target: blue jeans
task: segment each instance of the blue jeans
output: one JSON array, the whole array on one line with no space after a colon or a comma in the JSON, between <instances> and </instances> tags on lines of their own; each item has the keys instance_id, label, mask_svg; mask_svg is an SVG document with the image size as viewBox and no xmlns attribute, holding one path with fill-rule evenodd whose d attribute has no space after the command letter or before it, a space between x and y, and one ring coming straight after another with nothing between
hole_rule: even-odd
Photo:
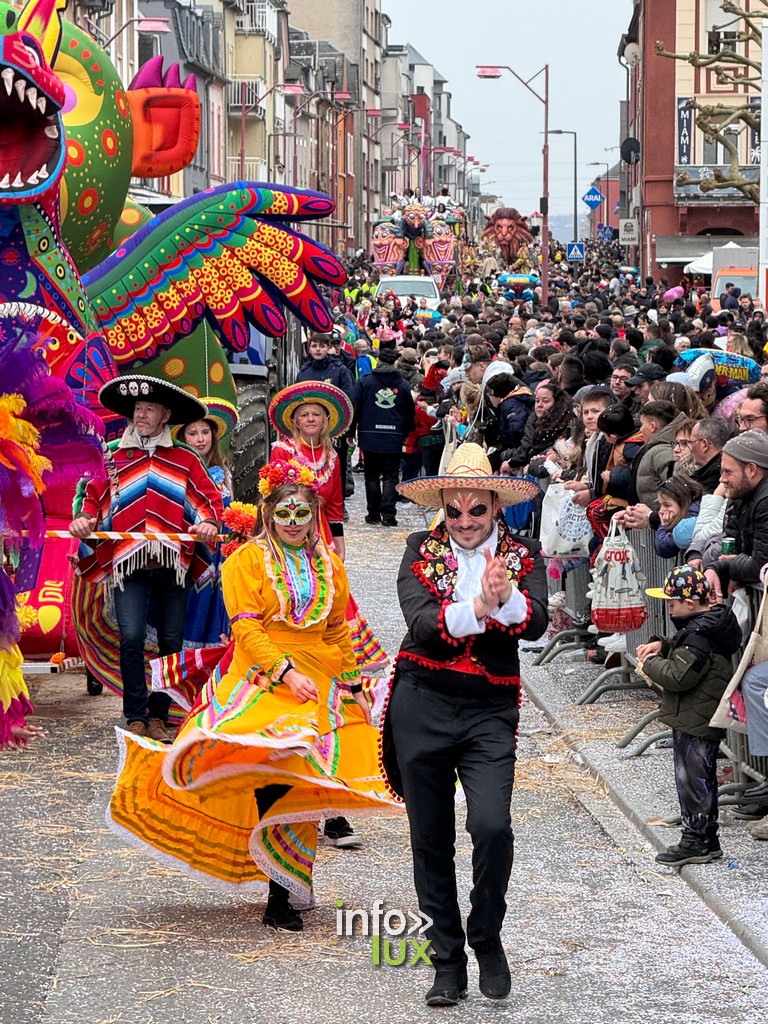
<instances>
[{"instance_id":1,"label":"blue jeans","mask_svg":"<svg viewBox=\"0 0 768 1024\"><path fill-rule=\"evenodd\" d=\"M135 571L124 578L124 589L114 589L115 610L120 637L120 664L123 683L123 709L127 722L146 721L151 717L167 721L171 698L165 693L148 692L146 682L145 653L148 612L150 597L154 597L159 651L161 656L182 651L187 595L186 589L177 582L175 568L156 568Z\"/></svg>"}]
</instances>

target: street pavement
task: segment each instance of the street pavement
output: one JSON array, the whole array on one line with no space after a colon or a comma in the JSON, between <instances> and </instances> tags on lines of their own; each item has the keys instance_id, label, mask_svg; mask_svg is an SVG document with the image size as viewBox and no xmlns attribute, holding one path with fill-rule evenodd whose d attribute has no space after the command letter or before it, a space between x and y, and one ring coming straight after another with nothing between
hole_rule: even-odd
<instances>
[{"instance_id":1,"label":"street pavement","mask_svg":"<svg viewBox=\"0 0 768 1024\"><path fill-rule=\"evenodd\" d=\"M5 1024L239 1024L270 1021L285 1024L331 1019L335 1024L407 1024L445 1017L480 1022L595 1024L709 1024L716 1021L763 1024L768 1014L768 945L765 940L768 843L756 843L724 812L723 861L676 872L654 864L654 846L676 841L676 831L646 824L675 812L670 750L654 750L633 760L615 750L616 737L651 704L645 692L605 696L593 707L576 709L572 701L597 673L587 665L556 660L549 668L534 668L526 655L524 675L530 694L523 702L517 781L513 801L516 853L503 938L513 972L512 996L496 1004L478 994L474 964L470 965L470 1000L453 1010L429 1010L422 1001L432 973L426 966L373 966L368 938L336 936L336 899L351 907L369 908L378 897L390 908L414 911L406 817L353 821L365 844L359 851L339 851L322 844L315 874L317 909L306 914L302 935L274 934L259 923L264 905L203 887L120 842L104 825L104 813L118 762L112 727L119 722L119 702L109 694L91 698L80 675L32 680L33 696L48 737L22 753L0 753L0 1023ZM358 603L389 650L395 652L404 629L394 586L407 532L425 524L419 509L403 507L398 530L363 526L360 494L350 502L349 573ZM457 867L463 908L468 909L472 853L458 808Z\"/></svg>"}]
</instances>

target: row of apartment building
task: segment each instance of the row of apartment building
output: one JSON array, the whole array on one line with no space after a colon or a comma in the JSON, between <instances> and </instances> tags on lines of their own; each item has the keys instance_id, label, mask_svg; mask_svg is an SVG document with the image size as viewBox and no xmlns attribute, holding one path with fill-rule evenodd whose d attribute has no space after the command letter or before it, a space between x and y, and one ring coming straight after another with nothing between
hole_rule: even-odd
<instances>
[{"instance_id":1,"label":"row of apartment building","mask_svg":"<svg viewBox=\"0 0 768 1024\"><path fill-rule=\"evenodd\" d=\"M307 228L341 256L370 249L370 230L392 193L419 187L426 196L447 185L453 197L465 203L473 220L480 219L479 162L467 154L468 135L451 114L451 94L438 70L410 44L394 44L389 39L391 23L376 0L282 0L111 0L78 0L69 15L108 49L124 81L128 84L142 63L158 53L182 66L182 76L196 74L202 109L201 142L191 165L168 179L133 181L133 196L156 210L212 185L236 180L269 181L327 192L336 199L336 218Z\"/></svg>"},{"instance_id":2,"label":"row of apartment building","mask_svg":"<svg viewBox=\"0 0 768 1024\"><path fill-rule=\"evenodd\" d=\"M619 43L618 56L626 71L626 95L621 105L621 139L640 143L637 162L622 161L617 168L620 214L639 222L639 244L630 254L644 272L678 281L685 264L730 240L745 246L757 246L759 208L734 188L703 192L695 185L677 183L680 171L699 181L712 178L717 168L725 171L728 159L722 145L696 128L696 114L688 107L691 97L703 104L730 106L760 102L760 89L746 82L722 82L705 58L701 67L657 55L656 42L663 42L668 51L683 54L698 53L711 58L727 50L745 55L759 69L762 58L760 46L739 36L744 23L722 11L721 0L634 0L631 20ZM756 131L743 129L728 138L738 147L741 174L754 180L759 178L760 144ZM762 18L767 8L758 0L744 0L737 6Z\"/></svg>"}]
</instances>

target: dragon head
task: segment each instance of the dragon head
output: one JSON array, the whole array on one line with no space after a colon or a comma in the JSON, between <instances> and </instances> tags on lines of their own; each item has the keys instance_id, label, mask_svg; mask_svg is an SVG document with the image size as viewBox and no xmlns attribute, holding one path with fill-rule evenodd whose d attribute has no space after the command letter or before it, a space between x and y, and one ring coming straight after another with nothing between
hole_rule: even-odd
<instances>
[{"instance_id":1,"label":"dragon head","mask_svg":"<svg viewBox=\"0 0 768 1024\"><path fill-rule=\"evenodd\" d=\"M4 4L0 13L0 131L0 203L22 204L37 201L57 183L63 172L66 157L62 117L65 95L63 84L51 69L61 33L60 10L64 5L63 0L30 0L20 12Z\"/></svg>"}]
</instances>

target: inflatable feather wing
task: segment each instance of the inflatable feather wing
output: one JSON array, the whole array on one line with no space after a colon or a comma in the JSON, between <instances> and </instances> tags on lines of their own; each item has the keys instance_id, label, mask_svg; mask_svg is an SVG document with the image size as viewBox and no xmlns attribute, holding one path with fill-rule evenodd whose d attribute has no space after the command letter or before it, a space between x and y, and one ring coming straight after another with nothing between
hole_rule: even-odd
<instances>
[{"instance_id":1,"label":"inflatable feather wing","mask_svg":"<svg viewBox=\"0 0 768 1024\"><path fill-rule=\"evenodd\" d=\"M214 187L183 201L151 221L85 277L85 286L112 354L123 370L149 361L191 332L206 315L225 343L236 352L248 348L250 323L264 333L275 337L286 331L283 305L316 330L328 331L333 321L317 286L321 283L340 285L346 280L342 266L328 249L293 229L288 222L322 218L333 212L334 204L328 195L284 186L242 182Z\"/></svg>"}]
</instances>

